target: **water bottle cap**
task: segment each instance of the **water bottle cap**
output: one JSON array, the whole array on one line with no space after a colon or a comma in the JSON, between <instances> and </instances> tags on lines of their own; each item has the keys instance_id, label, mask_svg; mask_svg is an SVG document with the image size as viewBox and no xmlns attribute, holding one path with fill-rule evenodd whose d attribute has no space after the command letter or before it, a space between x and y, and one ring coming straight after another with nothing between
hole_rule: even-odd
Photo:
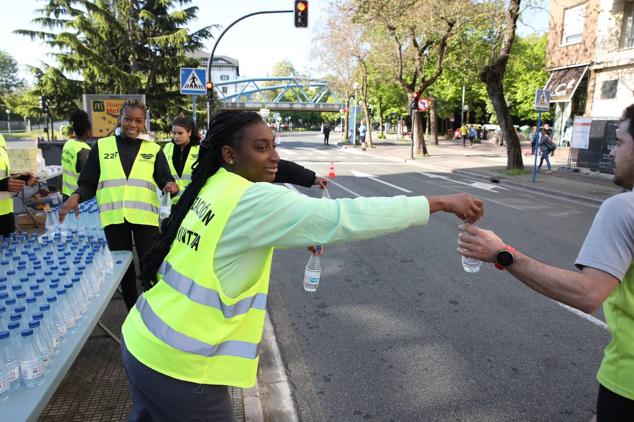
<instances>
[{"instance_id":1,"label":"water bottle cap","mask_svg":"<svg viewBox=\"0 0 634 422\"><path fill-rule=\"evenodd\" d=\"M58 295L64 295L66 294L66 290L64 289L58 289L57 292Z\"/></svg>"},{"instance_id":2,"label":"water bottle cap","mask_svg":"<svg viewBox=\"0 0 634 422\"><path fill-rule=\"evenodd\" d=\"M33 335L33 331L30 327L29 329L23 329L21 332L21 336L24 337L32 336Z\"/></svg>"},{"instance_id":3,"label":"water bottle cap","mask_svg":"<svg viewBox=\"0 0 634 422\"><path fill-rule=\"evenodd\" d=\"M39 306L40 311L42 311L42 312L50 310L50 305L48 305L48 302L47 304L43 304Z\"/></svg>"},{"instance_id":4,"label":"water bottle cap","mask_svg":"<svg viewBox=\"0 0 634 422\"><path fill-rule=\"evenodd\" d=\"M70 267L66 266L62 267L62 269L65 273L66 272L70 271Z\"/></svg>"},{"instance_id":5,"label":"water bottle cap","mask_svg":"<svg viewBox=\"0 0 634 422\"><path fill-rule=\"evenodd\" d=\"M19 265L18 267L18 271L26 271L26 265Z\"/></svg>"},{"instance_id":6,"label":"water bottle cap","mask_svg":"<svg viewBox=\"0 0 634 422\"><path fill-rule=\"evenodd\" d=\"M45 282L45 278L44 277L40 277L36 279L36 283L40 284Z\"/></svg>"},{"instance_id":7,"label":"water bottle cap","mask_svg":"<svg viewBox=\"0 0 634 422\"><path fill-rule=\"evenodd\" d=\"M51 277L52 275L52 271L45 271L44 274L47 277Z\"/></svg>"},{"instance_id":8,"label":"water bottle cap","mask_svg":"<svg viewBox=\"0 0 634 422\"><path fill-rule=\"evenodd\" d=\"M36 297L43 296L44 292L41 290L37 290L34 292L34 296Z\"/></svg>"},{"instance_id":9,"label":"water bottle cap","mask_svg":"<svg viewBox=\"0 0 634 422\"><path fill-rule=\"evenodd\" d=\"M5 304L8 306L14 305L16 303L16 299L12 298L8 298L7 300L6 298Z\"/></svg>"},{"instance_id":10,"label":"water bottle cap","mask_svg":"<svg viewBox=\"0 0 634 422\"><path fill-rule=\"evenodd\" d=\"M3 276L1 277L0 278L0 283L8 282L7 281L7 277ZM2 262L2 265L8 265L8 262L4 261L6 262Z\"/></svg>"},{"instance_id":11,"label":"water bottle cap","mask_svg":"<svg viewBox=\"0 0 634 422\"><path fill-rule=\"evenodd\" d=\"M21 299L25 298L26 296L26 292L22 291L18 291L20 292L16 293L16 298Z\"/></svg>"},{"instance_id":12,"label":"water bottle cap","mask_svg":"<svg viewBox=\"0 0 634 422\"><path fill-rule=\"evenodd\" d=\"M4 266L9 264L9 261L7 260L1 260L0 263L0 265Z\"/></svg>"},{"instance_id":13,"label":"water bottle cap","mask_svg":"<svg viewBox=\"0 0 634 422\"><path fill-rule=\"evenodd\" d=\"M54 295L51 295L47 296L47 301L48 303L52 303L57 301L57 297Z\"/></svg>"},{"instance_id":14,"label":"water bottle cap","mask_svg":"<svg viewBox=\"0 0 634 422\"><path fill-rule=\"evenodd\" d=\"M65 283L64 286L64 288L69 289L73 287L73 284L71 283Z\"/></svg>"},{"instance_id":15,"label":"water bottle cap","mask_svg":"<svg viewBox=\"0 0 634 422\"><path fill-rule=\"evenodd\" d=\"M8 326L9 330L13 330L20 327L20 325L19 321L13 321L8 324Z\"/></svg>"},{"instance_id":16,"label":"water bottle cap","mask_svg":"<svg viewBox=\"0 0 634 422\"><path fill-rule=\"evenodd\" d=\"M7 288L6 284L0 284L0 291L6 291L7 289Z\"/></svg>"},{"instance_id":17,"label":"water bottle cap","mask_svg":"<svg viewBox=\"0 0 634 422\"><path fill-rule=\"evenodd\" d=\"M18 306L16 306L15 309L15 313L21 313L26 311L26 307L22 305Z\"/></svg>"},{"instance_id":18,"label":"water bottle cap","mask_svg":"<svg viewBox=\"0 0 634 422\"><path fill-rule=\"evenodd\" d=\"M10 276L15 276L15 274L16 274L14 270L10 270L7 272L7 276L12 277Z\"/></svg>"},{"instance_id":19,"label":"water bottle cap","mask_svg":"<svg viewBox=\"0 0 634 422\"><path fill-rule=\"evenodd\" d=\"M35 320L32 320L28 322L29 329L30 328L36 328L40 326L40 322Z\"/></svg>"},{"instance_id":20,"label":"water bottle cap","mask_svg":"<svg viewBox=\"0 0 634 422\"><path fill-rule=\"evenodd\" d=\"M66 276L66 272L64 271L59 271L58 273L59 277L64 277Z\"/></svg>"},{"instance_id":21,"label":"water bottle cap","mask_svg":"<svg viewBox=\"0 0 634 422\"><path fill-rule=\"evenodd\" d=\"M51 281L51 283L59 283L60 279L58 278L53 278Z\"/></svg>"},{"instance_id":22,"label":"water bottle cap","mask_svg":"<svg viewBox=\"0 0 634 422\"><path fill-rule=\"evenodd\" d=\"M33 278L34 277L36 273L33 271L29 271L31 272L27 272L27 281L29 278Z\"/></svg>"},{"instance_id":23,"label":"water bottle cap","mask_svg":"<svg viewBox=\"0 0 634 422\"><path fill-rule=\"evenodd\" d=\"M13 291L17 291L22 289L22 285L19 283L16 283L12 284L12 289Z\"/></svg>"},{"instance_id":24,"label":"water bottle cap","mask_svg":"<svg viewBox=\"0 0 634 422\"><path fill-rule=\"evenodd\" d=\"M30 304L31 304L36 302L36 298L34 297L27 297L26 302Z\"/></svg>"},{"instance_id":25,"label":"water bottle cap","mask_svg":"<svg viewBox=\"0 0 634 422\"><path fill-rule=\"evenodd\" d=\"M15 313L10 315L10 320L13 321L17 321L21 320L22 316L22 314L20 313Z\"/></svg>"},{"instance_id":26,"label":"water bottle cap","mask_svg":"<svg viewBox=\"0 0 634 422\"><path fill-rule=\"evenodd\" d=\"M34 320L39 320L43 319L44 316L42 312L36 312L38 313L34 313L32 316Z\"/></svg>"},{"instance_id":27,"label":"water bottle cap","mask_svg":"<svg viewBox=\"0 0 634 422\"><path fill-rule=\"evenodd\" d=\"M9 297L7 292L0 292L0 300L8 299L8 297Z\"/></svg>"},{"instance_id":28,"label":"water bottle cap","mask_svg":"<svg viewBox=\"0 0 634 422\"><path fill-rule=\"evenodd\" d=\"M0 305L0 313L4 313L6 311L6 307L4 305Z\"/></svg>"},{"instance_id":29,"label":"water bottle cap","mask_svg":"<svg viewBox=\"0 0 634 422\"><path fill-rule=\"evenodd\" d=\"M80 281L80 278L79 277L75 277L70 280L74 283L76 283Z\"/></svg>"},{"instance_id":30,"label":"water bottle cap","mask_svg":"<svg viewBox=\"0 0 634 422\"><path fill-rule=\"evenodd\" d=\"M34 284L30 285L29 289L32 291L38 290L39 289L39 285L37 284Z\"/></svg>"},{"instance_id":31,"label":"water bottle cap","mask_svg":"<svg viewBox=\"0 0 634 422\"><path fill-rule=\"evenodd\" d=\"M5 339L10 337L10 332L7 330L1 330L0 333L0 340Z\"/></svg>"}]
</instances>

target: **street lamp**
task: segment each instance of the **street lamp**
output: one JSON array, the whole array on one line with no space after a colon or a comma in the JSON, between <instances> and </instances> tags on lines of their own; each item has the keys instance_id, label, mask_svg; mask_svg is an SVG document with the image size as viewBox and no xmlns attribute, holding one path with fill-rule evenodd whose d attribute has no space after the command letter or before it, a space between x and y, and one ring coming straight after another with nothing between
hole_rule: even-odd
<instances>
[{"instance_id":1,"label":"street lamp","mask_svg":"<svg viewBox=\"0 0 634 422\"><path fill-rule=\"evenodd\" d=\"M8 129L8 133L11 133L10 116L10 110L8 109L6 109L7 119Z\"/></svg>"},{"instance_id":2,"label":"street lamp","mask_svg":"<svg viewBox=\"0 0 634 422\"><path fill-rule=\"evenodd\" d=\"M464 105L463 110L464 116L463 123L465 119L466 121L468 117L469 106L468 105ZM463 124L464 126L464 123Z\"/></svg>"}]
</instances>

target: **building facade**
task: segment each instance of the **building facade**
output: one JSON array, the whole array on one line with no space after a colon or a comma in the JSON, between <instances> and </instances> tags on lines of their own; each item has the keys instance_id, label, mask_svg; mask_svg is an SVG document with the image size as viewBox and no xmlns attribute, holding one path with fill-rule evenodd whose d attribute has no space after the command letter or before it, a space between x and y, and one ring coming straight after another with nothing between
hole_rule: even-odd
<instances>
[{"instance_id":1,"label":"building facade","mask_svg":"<svg viewBox=\"0 0 634 422\"><path fill-rule=\"evenodd\" d=\"M547 60L547 69L550 73L550 79L545 87L553 92L551 100L554 104L555 114L553 125L553 137L556 142L566 144L570 141L572 123L574 116L584 116L599 120L617 120L623 109L634 101L634 35L633 2L622 0L550 0L551 16Z\"/></svg>"},{"instance_id":2,"label":"building facade","mask_svg":"<svg viewBox=\"0 0 634 422\"><path fill-rule=\"evenodd\" d=\"M234 81L240 79L239 60L226 56L214 56L212 67L212 80L218 94L221 98L238 92L238 84L224 84L228 81ZM203 67L206 68L209 57L209 53L204 51L199 50L191 54L191 57L197 59L199 62L199 67Z\"/></svg>"}]
</instances>

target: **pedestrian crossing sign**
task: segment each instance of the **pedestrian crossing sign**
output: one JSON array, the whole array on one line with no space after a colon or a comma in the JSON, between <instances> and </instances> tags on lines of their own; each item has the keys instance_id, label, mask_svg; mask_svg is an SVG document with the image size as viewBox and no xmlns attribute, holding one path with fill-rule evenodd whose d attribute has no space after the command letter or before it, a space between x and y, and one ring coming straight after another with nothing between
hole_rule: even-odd
<instances>
[{"instance_id":1,"label":"pedestrian crossing sign","mask_svg":"<svg viewBox=\"0 0 634 422\"><path fill-rule=\"evenodd\" d=\"M206 95L206 69L202 68L180 68L180 90L181 94L190 95Z\"/></svg>"},{"instance_id":2,"label":"pedestrian crossing sign","mask_svg":"<svg viewBox=\"0 0 634 422\"><path fill-rule=\"evenodd\" d=\"M537 89L536 91L534 107L535 111L542 112L546 112L550 110L550 105L551 91L544 89Z\"/></svg>"}]
</instances>

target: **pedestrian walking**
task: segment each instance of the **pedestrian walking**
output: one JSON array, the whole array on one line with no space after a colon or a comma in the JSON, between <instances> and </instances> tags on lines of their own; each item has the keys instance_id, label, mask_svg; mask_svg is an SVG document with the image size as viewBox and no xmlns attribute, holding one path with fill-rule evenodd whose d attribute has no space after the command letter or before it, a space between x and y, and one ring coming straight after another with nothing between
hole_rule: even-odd
<instances>
[{"instance_id":1,"label":"pedestrian walking","mask_svg":"<svg viewBox=\"0 0 634 422\"><path fill-rule=\"evenodd\" d=\"M365 143L366 139L367 130L367 126L364 123L361 123L360 127L359 125L359 134L360 142L361 144Z\"/></svg>"},{"instance_id":2,"label":"pedestrian walking","mask_svg":"<svg viewBox=\"0 0 634 422\"><path fill-rule=\"evenodd\" d=\"M432 197L363 198L334 200L311 198L271 183L275 179L279 156L274 147L274 136L256 112L234 112L216 114L201 147L198 163L192 173L192 181L171 214L158 241L142 260L142 279L154 286L141 295L123 324L122 356L133 400L133 408L129 420L201 420L230 421L234 420L227 386L250 387L255 384L259 349L265 317L270 271L274 249L323 245L371 238L427 223L431 213L445 211L472 222L482 217L482 202L466 194Z\"/></svg>"},{"instance_id":3,"label":"pedestrian walking","mask_svg":"<svg viewBox=\"0 0 634 422\"><path fill-rule=\"evenodd\" d=\"M100 211L101 222L110 250L114 251L121 250L133 251L133 238L138 256L142 256L153 244L158 233L159 217L159 199L157 193L158 188L169 194L176 194L179 189L170 173L169 165L159 145L152 141L142 139L145 130L147 109L144 103L136 100L127 100L122 106L119 121L118 135L99 139L92 148L78 179L78 187L64 203L59 212L61 222L63 222L67 213L73 211L79 215L78 204L96 196ZM132 308L138 296L136 281L136 271L133 263L128 269L121 282L123 297L128 309Z\"/></svg>"},{"instance_id":4,"label":"pedestrian walking","mask_svg":"<svg viewBox=\"0 0 634 422\"><path fill-rule=\"evenodd\" d=\"M535 148L539 141L540 137L536 126L532 126L530 134L529 136L531 144L531 154L535 154Z\"/></svg>"},{"instance_id":5,"label":"pedestrian walking","mask_svg":"<svg viewBox=\"0 0 634 422\"><path fill-rule=\"evenodd\" d=\"M67 139L62 149L61 161L63 173L62 176L62 190L63 200L66 201L71 194L78 189L77 180L88 157L90 149L90 145L86 142L92 135L92 126L87 113L82 110L76 110L71 113L70 120L70 126L68 126L71 130L66 138Z\"/></svg>"},{"instance_id":6,"label":"pedestrian walking","mask_svg":"<svg viewBox=\"0 0 634 422\"><path fill-rule=\"evenodd\" d=\"M548 168L547 173L551 173L551 164L549 158L549 156L554 149L555 146L553 142L550 137L551 131L550 129L543 129L540 137L539 144L540 151L541 155L540 161L538 166L538 170L541 170L542 165L545 160Z\"/></svg>"},{"instance_id":7,"label":"pedestrian walking","mask_svg":"<svg viewBox=\"0 0 634 422\"><path fill-rule=\"evenodd\" d=\"M326 124L323 128L324 141L324 145L329 145L329 136L331 129L329 124Z\"/></svg>"},{"instance_id":8,"label":"pedestrian walking","mask_svg":"<svg viewBox=\"0 0 634 422\"><path fill-rule=\"evenodd\" d=\"M470 146L472 146L475 138L477 137L475 129L473 125L472 124L469 128L468 133L468 137L470 144Z\"/></svg>"},{"instance_id":9,"label":"pedestrian walking","mask_svg":"<svg viewBox=\"0 0 634 422\"><path fill-rule=\"evenodd\" d=\"M466 141L468 133L468 128L466 124L463 124L461 128L460 129L460 133L463 143L463 147L466 147Z\"/></svg>"},{"instance_id":10,"label":"pedestrian walking","mask_svg":"<svg viewBox=\"0 0 634 422\"><path fill-rule=\"evenodd\" d=\"M617 131L617 142L610 154L614 161L614 183L627 190L606 200L601 206L591 226L575 262L580 272L566 270L544 264L520 252L508 245L493 232L470 226L461 226L458 251L465 256L496 264L499 269L505 269L529 287L544 295L587 313L593 313L601 304L612 338L604 352L604 356L597 375L599 388L596 411L597 422L634 420L634 328L634 194L632 190L634 183L634 104L626 108Z\"/></svg>"}]
</instances>

